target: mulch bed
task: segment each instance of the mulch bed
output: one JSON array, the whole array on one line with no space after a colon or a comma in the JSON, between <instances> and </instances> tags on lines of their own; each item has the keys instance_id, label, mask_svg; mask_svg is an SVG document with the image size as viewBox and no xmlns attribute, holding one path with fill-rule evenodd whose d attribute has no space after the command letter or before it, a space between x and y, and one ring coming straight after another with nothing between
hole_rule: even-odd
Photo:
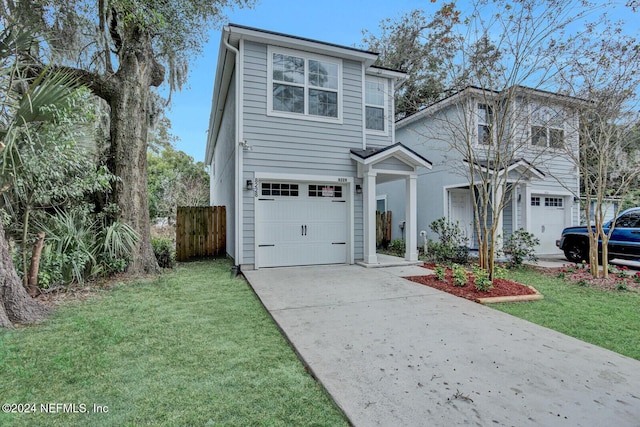
<instances>
[{"instance_id":1,"label":"mulch bed","mask_svg":"<svg viewBox=\"0 0 640 427\"><path fill-rule=\"evenodd\" d=\"M480 299L498 297L515 297L529 295L539 295L535 289L513 281L505 279L494 279L492 282L493 288L486 292L477 290L473 281L474 279L473 275L469 274L469 280L465 286L455 286L454 283L451 270L447 269L444 281L438 280L434 274L426 276L415 276L405 277L405 279L418 283L464 298L474 301L479 301ZM424 264L423 267L433 270L436 266Z\"/></svg>"},{"instance_id":2,"label":"mulch bed","mask_svg":"<svg viewBox=\"0 0 640 427\"><path fill-rule=\"evenodd\" d=\"M614 266L607 279L597 278L593 278L590 273L589 265L573 264L566 264L565 266L554 268L546 268L536 267L536 269L549 276L556 277L560 277L567 281L580 286L589 286L611 291L629 290L634 291L640 291L640 271L633 271L624 266Z\"/></svg>"}]
</instances>

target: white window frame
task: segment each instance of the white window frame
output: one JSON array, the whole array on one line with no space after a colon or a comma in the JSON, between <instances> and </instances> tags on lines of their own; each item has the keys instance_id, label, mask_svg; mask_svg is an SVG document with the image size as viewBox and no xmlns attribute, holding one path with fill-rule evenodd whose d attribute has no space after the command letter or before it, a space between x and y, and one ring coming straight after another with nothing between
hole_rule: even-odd
<instances>
[{"instance_id":1,"label":"white window frame","mask_svg":"<svg viewBox=\"0 0 640 427\"><path fill-rule=\"evenodd\" d=\"M487 147L494 143L494 138L490 138L489 143L480 143L480 126L488 127L490 132L494 132L493 126L493 122L495 114L495 110L493 105L487 103L481 102L476 102L476 135L475 142L476 146L481 147ZM481 116L479 112L482 106L486 107L485 108L486 114L490 120L489 122L481 120Z\"/></svg>"},{"instance_id":2,"label":"white window frame","mask_svg":"<svg viewBox=\"0 0 640 427\"><path fill-rule=\"evenodd\" d=\"M268 46L267 51L267 115L270 116L301 119L315 121L341 124L343 121L343 81L342 76L343 64L341 59L313 54L305 52L271 46ZM304 113L298 113L282 111L273 109L273 54L280 54L300 58L304 60L304 84L292 84L292 86L304 87ZM337 89L315 87L309 84L309 61L312 60L326 62L337 65ZM330 117L314 115L309 113L309 89L317 89L328 92L333 92L337 93L337 117Z\"/></svg>"},{"instance_id":3,"label":"white window frame","mask_svg":"<svg viewBox=\"0 0 640 427\"><path fill-rule=\"evenodd\" d=\"M363 95L365 107L364 110L364 126L367 134L374 134L387 136L389 129L388 123L389 113L389 94L388 87L389 83L388 79L366 75L364 88L365 92ZM366 113L366 107L378 108L383 110L383 130L374 129L370 129L366 127L367 118ZM384 87L383 94L383 105L374 104L367 102L367 87L366 83L370 81L380 84Z\"/></svg>"},{"instance_id":4,"label":"white window frame","mask_svg":"<svg viewBox=\"0 0 640 427\"><path fill-rule=\"evenodd\" d=\"M566 121L567 114L565 110L559 107L549 105L535 104L531 106L529 117L529 125L528 129L529 133L529 146L533 148L559 150L565 149L567 142ZM535 144L533 142L533 127L536 126L544 129L546 141L545 145ZM559 146L551 146L551 130L558 130L562 131L562 144ZM554 125L551 115L551 112L562 116L562 125ZM536 122L534 119L534 114L537 114L541 116L541 122Z\"/></svg>"}]
</instances>

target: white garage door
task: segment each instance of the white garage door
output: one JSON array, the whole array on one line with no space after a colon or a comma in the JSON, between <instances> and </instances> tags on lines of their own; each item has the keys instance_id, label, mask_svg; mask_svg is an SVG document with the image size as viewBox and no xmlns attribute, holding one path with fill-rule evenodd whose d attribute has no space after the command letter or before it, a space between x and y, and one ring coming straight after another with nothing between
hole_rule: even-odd
<instances>
[{"instance_id":1,"label":"white garage door","mask_svg":"<svg viewBox=\"0 0 640 427\"><path fill-rule=\"evenodd\" d=\"M566 206L566 202L565 198L561 196L533 195L530 199L532 220L531 223L532 227L531 232L540 240L540 244L536 249L536 253L541 254L551 254L559 252L554 242L559 239L563 230L566 226L566 219L565 210L571 208Z\"/></svg>"},{"instance_id":2,"label":"white garage door","mask_svg":"<svg viewBox=\"0 0 640 427\"><path fill-rule=\"evenodd\" d=\"M347 205L344 192L347 187L340 185L270 182L262 182L259 189L260 193L257 202L256 216L257 261L258 267L267 267L343 263L347 262Z\"/></svg>"}]
</instances>

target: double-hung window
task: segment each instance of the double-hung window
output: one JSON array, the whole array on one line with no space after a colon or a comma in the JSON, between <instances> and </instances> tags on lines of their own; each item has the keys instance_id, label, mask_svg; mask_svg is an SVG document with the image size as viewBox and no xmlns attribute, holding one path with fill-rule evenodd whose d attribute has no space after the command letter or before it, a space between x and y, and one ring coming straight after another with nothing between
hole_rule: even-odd
<instances>
[{"instance_id":1,"label":"double-hung window","mask_svg":"<svg viewBox=\"0 0 640 427\"><path fill-rule=\"evenodd\" d=\"M385 118L388 117L386 109L387 105L387 99L386 80L379 78L367 76L365 82L365 126L368 131L386 132L385 124L386 122Z\"/></svg>"},{"instance_id":2,"label":"double-hung window","mask_svg":"<svg viewBox=\"0 0 640 427\"><path fill-rule=\"evenodd\" d=\"M492 140L493 118L493 109L490 105L482 104L478 104L478 144L483 145L487 145L491 144Z\"/></svg>"},{"instance_id":3,"label":"double-hung window","mask_svg":"<svg viewBox=\"0 0 640 427\"><path fill-rule=\"evenodd\" d=\"M564 117L562 110L544 106L534 106L531 115L531 144L535 146L557 148L564 148Z\"/></svg>"},{"instance_id":4,"label":"double-hung window","mask_svg":"<svg viewBox=\"0 0 640 427\"><path fill-rule=\"evenodd\" d=\"M321 57L304 53L284 50L269 49L269 67L268 65L270 92L268 100L270 114L279 115L293 115L330 120L339 120L341 116L341 92L340 85L341 62L336 59Z\"/></svg>"}]
</instances>

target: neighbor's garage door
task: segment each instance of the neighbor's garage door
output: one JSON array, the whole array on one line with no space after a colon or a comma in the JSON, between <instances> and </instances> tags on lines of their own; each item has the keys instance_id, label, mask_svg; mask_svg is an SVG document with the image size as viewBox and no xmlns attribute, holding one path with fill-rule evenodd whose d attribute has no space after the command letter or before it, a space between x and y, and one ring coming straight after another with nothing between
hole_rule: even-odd
<instances>
[{"instance_id":1,"label":"neighbor's garage door","mask_svg":"<svg viewBox=\"0 0 640 427\"><path fill-rule=\"evenodd\" d=\"M559 252L554 242L559 239L564 228L567 226L565 222L567 217L564 210L570 208L566 206L565 198L560 196L532 195L531 200L532 227L531 231L540 241L540 245L535 248L537 254L550 254Z\"/></svg>"},{"instance_id":2,"label":"neighbor's garage door","mask_svg":"<svg viewBox=\"0 0 640 427\"><path fill-rule=\"evenodd\" d=\"M291 183L263 182L260 185L256 215L257 261L258 267L265 267L345 263L347 259L347 203L343 193L345 187L338 185Z\"/></svg>"}]
</instances>

